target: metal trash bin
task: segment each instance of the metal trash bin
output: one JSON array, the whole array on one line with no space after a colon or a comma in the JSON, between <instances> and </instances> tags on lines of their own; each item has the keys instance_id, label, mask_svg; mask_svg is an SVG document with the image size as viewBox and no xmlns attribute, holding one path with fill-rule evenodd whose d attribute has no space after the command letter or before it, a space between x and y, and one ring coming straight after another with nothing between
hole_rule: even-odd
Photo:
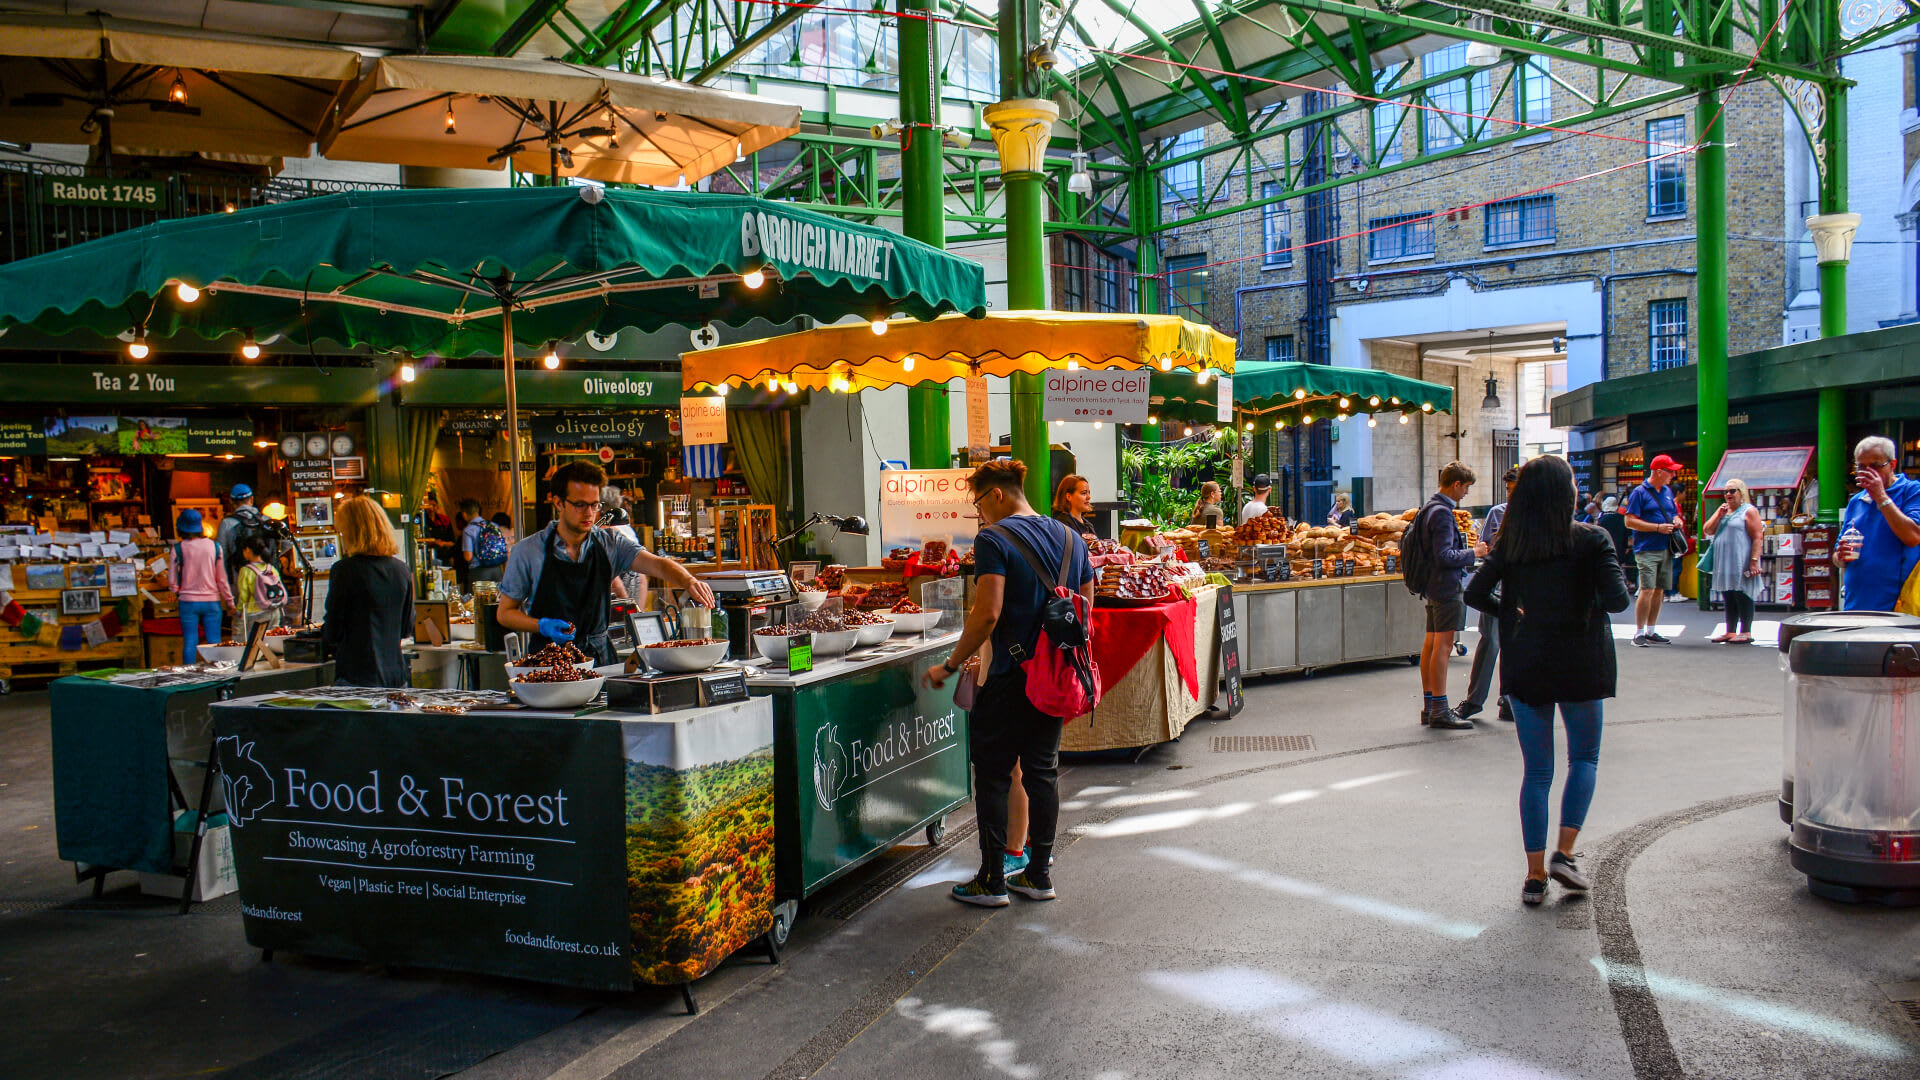
<instances>
[{"instance_id":1,"label":"metal trash bin","mask_svg":"<svg viewBox=\"0 0 1920 1080\"><path fill-rule=\"evenodd\" d=\"M1778 662L1783 678L1783 742L1781 794L1778 801L1781 820L1790 826L1793 822L1796 686L1789 662L1789 650L1793 639L1804 633L1864 626L1881 626L1920 628L1920 617L1889 612L1863 611L1816 612L1794 615L1782 621L1778 635Z\"/></svg>"},{"instance_id":2,"label":"metal trash bin","mask_svg":"<svg viewBox=\"0 0 1920 1080\"><path fill-rule=\"evenodd\" d=\"M1845 902L1873 902L1901 906L1920 904L1920 629L1876 625L1799 634L1788 653L1796 688L1794 819L1790 843L1790 865L1807 875L1812 894Z\"/></svg>"}]
</instances>

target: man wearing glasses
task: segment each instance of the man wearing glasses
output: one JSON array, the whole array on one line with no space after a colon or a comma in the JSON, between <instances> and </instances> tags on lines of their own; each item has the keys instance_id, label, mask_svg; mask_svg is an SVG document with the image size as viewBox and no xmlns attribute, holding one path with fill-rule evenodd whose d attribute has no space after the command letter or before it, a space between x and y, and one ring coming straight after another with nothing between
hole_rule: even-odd
<instances>
[{"instance_id":1,"label":"man wearing glasses","mask_svg":"<svg viewBox=\"0 0 1920 1080\"><path fill-rule=\"evenodd\" d=\"M630 537L598 526L605 471L590 462L572 462L557 468L547 483L548 497L554 509L554 522L514 545L501 584L497 618L506 629L531 633L535 650L549 643L575 642L602 666L617 662L606 632L609 598L617 576L629 571L650 576L687 592L698 605L713 606L712 590L678 562L650 553Z\"/></svg>"},{"instance_id":2,"label":"man wearing glasses","mask_svg":"<svg viewBox=\"0 0 1920 1080\"><path fill-rule=\"evenodd\" d=\"M1872 436L1859 441L1854 452L1854 479L1860 489L1845 506L1840 533L1849 540L1835 545L1834 560L1842 574L1842 608L1847 610L1894 611L1903 585L1920 556L1920 484L1896 471L1898 449L1888 437Z\"/></svg>"}]
</instances>

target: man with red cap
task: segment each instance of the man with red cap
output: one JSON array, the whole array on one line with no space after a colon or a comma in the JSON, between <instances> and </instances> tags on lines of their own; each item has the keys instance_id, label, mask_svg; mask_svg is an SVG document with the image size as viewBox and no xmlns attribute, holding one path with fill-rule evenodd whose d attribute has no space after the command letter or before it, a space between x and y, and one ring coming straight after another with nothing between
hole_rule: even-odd
<instances>
[{"instance_id":1,"label":"man with red cap","mask_svg":"<svg viewBox=\"0 0 1920 1080\"><path fill-rule=\"evenodd\" d=\"M1632 490L1625 509L1625 523L1633 538L1633 558L1638 580L1638 595L1635 606L1636 628L1633 644L1639 647L1670 643L1657 630L1657 623L1666 591L1675 584L1675 559L1671 551L1671 536L1684 526L1670 486L1680 470L1679 462L1662 453L1649 462L1647 478Z\"/></svg>"}]
</instances>

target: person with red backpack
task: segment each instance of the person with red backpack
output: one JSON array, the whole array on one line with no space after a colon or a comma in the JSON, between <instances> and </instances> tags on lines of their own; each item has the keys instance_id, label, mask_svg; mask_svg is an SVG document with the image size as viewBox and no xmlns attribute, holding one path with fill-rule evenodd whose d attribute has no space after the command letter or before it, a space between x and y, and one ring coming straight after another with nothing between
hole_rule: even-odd
<instances>
[{"instance_id":1,"label":"person with red backpack","mask_svg":"<svg viewBox=\"0 0 1920 1080\"><path fill-rule=\"evenodd\" d=\"M974 771L982 869L974 879L953 889L955 900L979 906L1007 906L1009 889L1035 900L1055 899L1050 862L1059 812L1057 784L1058 753L1063 723L1091 709L1100 692L1098 671L1091 662L1088 628L1096 583L1084 541L1075 531L1034 511L1024 495L1025 463L993 460L980 466L967 480L981 527L974 546L976 597L961 636L949 657L926 674L925 683L936 690L990 639L993 657L970 705L970 750ZM1017 763L1029 805L1028 866L1008 879L1005 855L1012 774Z\"/></svg>"}]
</instances>

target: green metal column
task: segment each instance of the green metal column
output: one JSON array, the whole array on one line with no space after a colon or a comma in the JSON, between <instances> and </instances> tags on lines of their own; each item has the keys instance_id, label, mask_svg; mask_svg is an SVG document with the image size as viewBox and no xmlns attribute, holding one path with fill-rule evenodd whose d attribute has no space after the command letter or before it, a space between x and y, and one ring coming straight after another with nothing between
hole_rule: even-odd
<instances>
[{"instance_id":1,"label":"green metal column","mask_svg":"<svg viewBox=\"0 0 1920 1080\"><path fill-rule=\"evenodd\" d=\"M933 127L939 123L940 78L939 74L937 24L904 0L899 0L897 28L900 63L899 109L905 132L903 137L902 168L905 236L944 249L946 240L943 186L942 135ZM945 385L917 385L908 389L910 464L915 469L946 468L952 464L951 414Z\"/></svg>"},{"instance_id":2,"label":"green metal column","mask_svg":"<svg viewBox=\"0 0 1920 1080\"><path fill-rule=\"evenodd\" d=\"M1816 475L1820 493L1821 516L1836 521L1845 501L1848 458L1845 391L1827 386L1819 391L1816 448ZM1830 84L1826 89L1827 103L1825 126L1822 133L1825 167L1820 186L1819 207L1821 214L1848 213L1848 147L1846 90L1843 85ZM1821 330L1822 337L1844 336L1847 332L1847 261L1820 264Z\"/></svg>"},{"instance_id":3,"label":"green metal column","mask_svg":"<svg viewBox=\"0 0 1920 1080\"><path fill-rule=\"evenodd\" d=\"M1697 228L1698 343L1697 370L1697 470L1702 484L1709 478L1725 453L1728 439L1727 373L1729 341L1729 291L1726 165L1724 127L1718 90L1709 87L1699 94L1697 109L1700 149L1695 155L1696 186L1698 193Z\"/></svg>"},{"instance_id":4,"label":"green metal column","mask_svg":"<svg viewBox=\"0 0 1920 1080\"><path fill-rule=\"evenodd\" d=\"M1046 197L1044 174L1037 169L1007 170L1007 147L1002 145L1002 179L1007 218L1006 238L1008 307L1013 310L1044 310L1048 308L1045 238ZM1043 376L1017 373L1010 380L1013 456L1027 465L1026 491L1035 508L1048 507L1051 497L1050 445L1043 415ZM1044 41L1040 25L1040 0L1001 0L998 15L998 40L1003 103L1043 98L1044 90L1029 61L1029 51Z\"/></svg>"},{"instance_id":5,"label":"green metal column","mask_svg":"<svg viewBox=\"0 0 1920 1080\"><path fill-rule=\"evenodd\" d=\"M1150 166L1135 166L1130 184L1130 211L1135 239L1137 309L1140 314L1155 314L1160 312L1160 282L1158 276L1157 232L1160 224L1160 205L1157 173ZM1160 442L1163 420L1161 425L1146 425L1139 428L1142 442Z\"/></svg>"}]
</instances>

